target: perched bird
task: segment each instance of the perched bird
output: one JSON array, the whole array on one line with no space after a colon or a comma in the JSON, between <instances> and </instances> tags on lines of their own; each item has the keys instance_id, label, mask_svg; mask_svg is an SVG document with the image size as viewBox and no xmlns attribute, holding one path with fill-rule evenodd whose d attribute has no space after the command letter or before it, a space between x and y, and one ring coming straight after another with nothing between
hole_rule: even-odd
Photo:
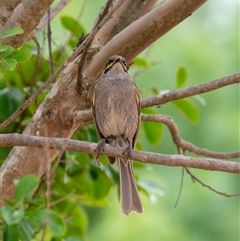
<instances>
[{"instance_id":1,"label":"perched bird","mask_svg":"<svg viewBox=\"0 0 240 241\"><path fill-rule=\"evenodd\" d=\"M128 74L126 63L126 60L121 56L116 55L111 57L110 57L103 72L100 77L95 83L93 87L92 110L94 121L100 140L97 149L98 152L104 148L104 144L107 143L115 147L124 148L123 154L127 157L126 158L118 160L120 179L120 194L121 210L123 214L127 215L134 211L140 214L143 210L142 204L139 196L134 177L132 162L129 158L136 142L140 120L140 96L136 84ZM115 164L115 157L108 157L111 164Z\"/></svg>"}]
</instances>

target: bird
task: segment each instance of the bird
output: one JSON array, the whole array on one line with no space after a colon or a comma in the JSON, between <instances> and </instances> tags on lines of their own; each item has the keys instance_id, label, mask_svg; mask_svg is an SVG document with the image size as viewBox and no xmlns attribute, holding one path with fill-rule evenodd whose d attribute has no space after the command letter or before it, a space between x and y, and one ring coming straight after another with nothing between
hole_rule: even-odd
<instances>
[{"instance_id":1,"label":"bird","mask_svg":"<svg viewBox=\"0 0 240 241\"><path fill-rule=\"evenodd\" d=\"M95 82L93 85L92 100L92 111L94 122L100 141L96 149L98 153L103 150L106 143L114 147L123 148L123 153L126 158L117 158L108 156L109 162L114 165L116 158L118 162L120 181L120 201L121 211L123 215L129 215L132 211L140 214L143 212L143 208L134 177L132 161L130 159L132 150L136 144L140 121L140 95L137 87L133 79L129 76L126 61L122 56L115 55L109 58L101 75Z\"/></svg>"}]
</instances>

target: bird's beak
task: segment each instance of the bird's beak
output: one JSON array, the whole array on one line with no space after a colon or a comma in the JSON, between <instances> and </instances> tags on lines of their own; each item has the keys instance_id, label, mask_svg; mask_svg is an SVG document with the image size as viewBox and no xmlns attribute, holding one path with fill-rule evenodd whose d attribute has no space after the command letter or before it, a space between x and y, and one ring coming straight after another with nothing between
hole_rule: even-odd
<instances>
[{"instance_id":1,"label":"bird's beak","mask_svg":"<svg viewBox=\"0 0 240 241\"><path fill-rule=\"evenodd\" d=\"M119 57L118 60L117 58L114 64L115 65L119 65L119 66L116 68L120 70L120 66L121 66L121 69L125 72L127 73L128 71L125 65L120 59Z\"/></svg>"}]
</instances>

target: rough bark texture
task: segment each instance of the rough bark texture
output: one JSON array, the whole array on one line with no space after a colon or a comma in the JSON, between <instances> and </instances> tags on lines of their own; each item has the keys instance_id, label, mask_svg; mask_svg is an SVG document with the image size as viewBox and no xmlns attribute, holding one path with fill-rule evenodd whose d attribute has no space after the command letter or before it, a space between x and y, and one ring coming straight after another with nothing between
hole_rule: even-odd
<instances>
[{"instance_id":1,"label":"rough bark texture","mask_svg":"<svg viewBox=\"0 0 240 241\"><path fill-rule=\"evenodd\" d=\"M144 14L152 7L155 1L149 1L149 5L139 6L140 11L127 23L128 27L124 21L116 22L110 25L111 19L102 27L106 29L103 33L100 29L96 35L100 40L97 44L93 41L96 46L90 46L87 53L78 56L73 62L68 64L57 82L52 87L50 92L44 101L37 110L31 121L24 132L24 134L39 136L62 137L71 137L75 130L87 123L83 121L77 124L75 120L77 111L81 112L89 107L89 93L91 84L99 75L106 61L111 55L121 53L129 62L142 51L153 42L191 14L194 11L207 0L173 0L171 1L166 1L147 13L144 17L140 18L140 14ZM34 173L41 176L46 169L47 164L51 162L58 153L58 150L51 150L28 147L14 147L1 169L0 176L2 193L1 197L12 198L14 191L13 179L18 179L29 173ZM8 29L14 26L21 26L25 31L21 37L9 38L5 43L18 47L38 23L41 17L52 2L52 0L35 1L23 0L14 11L12 15L5 24L4 29ZM122 11L115 13L119 17L129 14L129 11L135 11L135 7L134 3L145 4L147 1L132 0L134 1L126 1L132 4L128 6L128 11ZM78 66L81 61L83 79L80 79L81 85L79 89L78 72ZM109 39L105 39L104 32L110 32ZM22 16L24 9L24 16L29 15L25 20ZM115 4L122 1L114 1Z\"/></svg>"},{"instance_id":2,"label":"rough bark texture","mask_svg":"<svg viewBox=\"0 0 240 241\"><path fill-rule=\"evenodd\" d=\"M8 44L16 48L21 46L22 44L26 39L29 34L34 28L36 26L37 26L40 20L51 4L54 0L44 0L40 1L36 0L22 0L17 6L12 13L4 25L3 30L4 31L8 30L14 27L20 27L24 29L24 33L20 35L18 35L4 39L3 42L4 44Z\"/></svg>"}]
</instances>

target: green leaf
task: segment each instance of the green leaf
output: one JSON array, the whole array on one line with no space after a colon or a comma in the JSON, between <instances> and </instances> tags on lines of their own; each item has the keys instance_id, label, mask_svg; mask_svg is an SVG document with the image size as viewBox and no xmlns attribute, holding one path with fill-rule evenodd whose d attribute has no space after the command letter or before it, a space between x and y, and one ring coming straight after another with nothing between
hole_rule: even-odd
<instances>
[{"instance_id":1,"label":"green leaf","mask_svg":"<svg viewBox=\"0 0 240 241\"><path fill-rule=\"evenodd\" d=\"M4 68L5 70L3 63L0 62L0 81L4 76Z\"/></svg>"},{"instance_id":2,"label":"green leaf","mask_svg":"<svg viewBox=\"0 0 240 241\"><path fill-rule=\"evenodd\" d=\"M14 70L15 66L16 68L17 62L15 59L8 59L6 58L2 60L2 64L3 64L5 68L11 71Z\"/></svg>"},{"instance_id":3,"label":"green leaf","mask_svg":"<svg viewBox=\"0 0 240 241\"><path fill-rule=\"evenodd\" d=\"M37 221L28 217L24 217L21 221L19 227L19 232L22 239L22 240L31 241L37 231L38 229L39 231L40 227L37 222Z\"/></svg>"},{"instance_id":4,"label":"green leaf","mask_svg":"<svg viewBox=\"0 0 240 241\"><path fill-rule=\"evenodd\" d=\"M19 234L17 225L8 225L5 223L3 223L3 241L19 241Z\"/></svg>"},{"instance_id":5,"label":"green leaf","mask_svg":"<svg viewBox=\"0 0 240 241\"><path fill-rule=\"evenodd\" d=\"M142 68L146 68L150 66L150 65L144 58L138 57L134 59L132 67L133 66Z\"/></svg>"},{"instance_id":6,"label":"green leaf","mask_svg":"<svg viewBox=\"0 0 240 241\"><path fill-rule=\"evenodd\" d=\"M160 184L154 181L148 180L139 180L138 182L138 186L145 190L146 191L150 193L155 194L160 196L164 196L165 195L165 191L164 190L160 185Z\"/></svg>"},{"instance_id":7,"label":"green leaf","mask_svg":"<svg viewBox=\"0 0 240 241\"><path fill-rule=\"evenodd\" d=\"M91 165L90 166L90 173L93 179L93 195L96 199L100 199L106 197L109 192L111 187L112 187L112 183L110 179L106 174L104 171L103 171L98 167Z\"/></svg>"},{"instance_id":8,"label":"green leaf","mask_svg":"<svg viewBox=\"0 0 240 241\"><path fill-rule=\"evenodd\" d=\"M15 49L11 46L6 46L8 47L3 49L5 49L5 51L1 51L0 54L0 62L9 55L13 52L14 52Z\"/></svg>"},{"instance_id":9,"label":"green leaf","mask_svg":"<svg viewBox=\"0 0 240 241\"><path fill-rule=\"evenodd\" d=\"M57 213L52 210L42 209L43 210L39 210L31 212L32 219L33 218L39 221L37 222L46 223L46 221L52 231L52 235L56 237L60 237L64 235L66 228L64 223L62 219Z\"/></svg>"},{"instance_id":10,"label":"green leaf","mask_svg":"<svg viewBox=\"0 0 240 241\"><path fill-rule=\"evenodd\" d=\"M15 111L20 104L20 100L21 101L23 96L21 91L18 88L14 87L7 87L1 90L0 91L1 100L0 111L0 119L1 123L3 121Z\"/></svg>"},{"instance_id":11,"label":"green leaf","mask_svg":"<svg viewBox=\"0 0 240 241\"><path fill-rule=\"evenodd\" d=\"M53 207L55 211L59 214L61 214L61 216L68 217L67 228L66 232L64 235L65 237L74 235L83 236L85 233L87 229L88 225L88 218L86 214L83 210L80 205L76 205L76 199L72 198L71 199L67 199L62 202L58 203Z\"/></svg>"},{"instance_id":12,"label":"green leaf","mask_svg":"<svg viewBox=\"0 0 240 241\"><path fill-rule=\"evenodd\" d=\"M177 70L176 77L176 84L177 88L180 88L184 86L187 80L187 72L185 67L181 67Z\"/></svg>"},{"instance_id":13,"label":"green leaf","mask_svg":"<svg viewBox=\"0 0 240 241\"><path fill-rule=\"evenodd\" d=\"M159 91L157 87L153 87L152 86L151 91L154 95L158 95L159 93Z\"/></svg>"},{"instance_id":14,"label":"green leaf","mask_svg":"<svg viewBox=\"0 0 240 241\"><path fill-rule=\"evenodd\" d=\"M50 215L50 220L49 225L51 229L52 233L53 236L60 237L64 234L65 230L65 225L61 217L56 213L51 210Z\"/></svg>"},{"instance_id":15,"label":"green leaf","mask_svg":"<svg viewBox=\"0 0 240 241\"><path fill-rule=\"evenodd\" d=\"M1 213L4 220L8 225L11 225L19 223L22 218L23 218L24 214L24 210L22 208L18 209L15 210L14 208L7 206L3 206L1 209Z\"/></svg>"},{"instance_id":16,"label":"green leaf","mask_svg":"<svg viewBox=\"0 0 240 241\"><path fill-rule=\"evenodd\" d=\"M0 52L4 52L7 51L8 48L12 46L6 45L0 45Z\"/></svg>"},{"instance_id":17,"label":"green leaf","mask_svg":"<svg viewBox=\"0 0 240 241\"><path fill-rule=\"evenodd\" d=\"M22 28L18 27L15 27L2 33L1 37L0 38L4 38L12 36L19 34L22 34L24 32Z\"/></svg>"},{"instance_id":18,"label":"green leaf","mask_svg":"<svg viewBox=\"0 0 240 241\"><path fill-rule=\"evenodd\" d=\"M15 192L15 203L17 203L21 201L25 198L33 194L33 193L37 187L39 183L39 182L36 176L31 174L29 174L20 179L17 184Z\"/></svg>"},{"instance_id":19,"label":"green leaf","mask_svg":"<svg viewBox=\"0 0 240 241\"><path fill-rule=\"evenodd\" d=\"M26 61L31 58L32 54L30 49L26 47L22 47L18 49L17 49L11 53L11 54L6 57L8 58L14 59L18 62L22 62Z\"/></svg>"},{"instance_id":20,"label":"green leaf","mask_svg":"<svg viewBox=\"0 0 240 241\"><path fill-rule=\"evenodd\" d=\"M198 101L198 102L204 106L208 105L207 104L207 103L204 98L200 95L196 95L192 97Z\"/></svg>"},{"instance_id":21,"label":"green leaf","mask_svg":"<svg viewBox=\"0 0 240 241\"><path fill-rule=\"evenodd\" d=\"M61 22L64 27L72 33L75 34L76 37L81 37L79 36L82 36L80 35L85 33L85 30L82 25L81 25L73 18L68 16L65 16L61 17Z\"/></svg>"},{"instance_id":22,"label":"green leaf","mask_svg":"<svg viewBox=\"0 0 240 241\"><path fill-rule=\"evenodd\" d=\"M162 132L163 132L162 128L162 124L160 123L150 122L144 121L143 123L142 121L143 128L146 136L148 140L152 145L156 145L160 143L162 139ZM143 109L142 112L146 114L157 114L151 109Z\"/></svg>"},{"instance_id":23,"label":"green leaf","mask_svg":"<svg viewBox=\"0 0 240 241\"><path fill-rule=\"evenodd\" d=\"M177 100L170 102L175 105L180 112L192 122L195 123L197 123L199 119L199 115L197 110L195 106L189 101L185 99L179 99L181 100Z\"/></svg>"}]
</instances>

